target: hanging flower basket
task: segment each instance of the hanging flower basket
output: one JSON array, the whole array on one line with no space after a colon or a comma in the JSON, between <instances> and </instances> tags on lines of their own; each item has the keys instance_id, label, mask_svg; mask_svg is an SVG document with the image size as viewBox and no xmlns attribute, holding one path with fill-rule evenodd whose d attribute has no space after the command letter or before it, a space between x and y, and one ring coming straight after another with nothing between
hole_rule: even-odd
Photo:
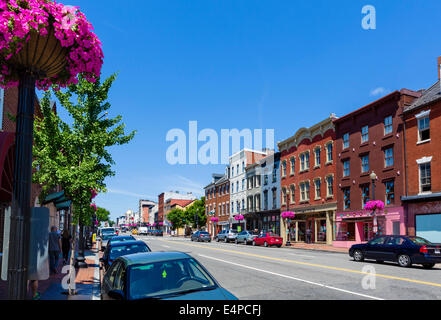
<instances>
[{"instance_id":1,"label":"hanging flower basket","mask_svg":"<svg viewBox=\"0 0 441 320\"><path fill-rule=\"evenodd\" d=\"M96 212L97 210L97 208L95 203L91 203L90 207L94 209Z\"/></svg>"},{"instance_id":2,"label":"hanging flower basket","mask_svg":"<svg viewBox=\"0 0 441 320\"><path fill-rule=\"evenodd\" d=\"M157 224L160 226L163 226L163 223L161 222Z\"/></svg>"},{"instance_id":3,"label":"hanging flower basket","mask_svg":"<svg viewBox=\"0 0 441 320\"><path fill-rule=\"evenodd\" d=\"M213 222L218 222L219 220L220 219L216 217L212 217L211 220Z\"/></svg>"},{"instance_id":4,"label":"hanging flower basket","mask_svg":"<svg viewBox=\"0 0 441 320\"><path fill-rule=\"evenodd\" d=\"M95 189L91 188L90 187L91 193L91 199L94 199L98 194L98 193Z\"/></svg>"},{"instance_id":5,"label":"hanging flower basket","mask_svg":"<svg viewBox=\"0 0 441 320\"><path fill-rule=\"evenodd\" d=\"M383 210L385 206L383 201L377 200L375 201L368 201L365 206L365 210L372 211L373 213L377 211Z\"/></svg>"},{"instance_id":6,"label":"hanging flower basket","mask_svg":"<svg viewBox=\"0 0 441 320\"><path fill-rule=\"evenodd\" d=\"M4 88L17 86L22 72L31 72L37 79L37 88L45 90L54 84L64 88L77 81L78 73L83 73L84 78L91 82L95 82L100 75L101 67L103 63L103 55L101 42L92 31L93 27L86 19L85 15L76 7L68 6L48 0L1 0L0 5L0 85Z\"/></svg>"},{"instance_id":7,"label":"hanging flower basket","mask_svg":"<svg viewBox=\"0 0 441 320\"><path fill-rule=\"evenodd\" d=\"M244 216L242 215L237 215L234 217L236 221L240 221L244 220Z\"/></svg>"},{"instance_id":8,"label":"hanging flower basket","mask_svg":"<svg viewBox=\"0 0 441 320\"><path fill-rule=\"evenodd\" d=\"M295 213L290 211L284 211L286 212L282 212L281 217L284 219L294 219L295 217Z\"/></svg>"}]
</instances>

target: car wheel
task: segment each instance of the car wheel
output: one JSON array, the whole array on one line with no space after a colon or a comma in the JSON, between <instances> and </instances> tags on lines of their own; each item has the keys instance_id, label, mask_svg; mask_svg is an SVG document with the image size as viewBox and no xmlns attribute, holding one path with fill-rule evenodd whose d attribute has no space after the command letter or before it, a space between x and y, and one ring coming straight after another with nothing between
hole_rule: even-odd
<instances>
[{"instance_id":1,"label":"car wheel","mask_svg":"<svg viewBox=\"0 0 441 320\"><path fill-rule=\"evenodd\" d=\"M264 245L266 247L268 247L268 244L265 240Z\"/></svg>"},{"instance_id":2,"label":"car wheel","mask_svg":"<svg viewBox=\"0 0 441 320\"><path fill-rule=\"evenodd\" d=\"M253 240L252 245L255 246L256 246L256 242Z\"/></svg>"},{"instance_id":3,"label":"car wheel","mask_svg":"<svg viewBox=\"0 0 441 320\"><path fill-rule=\"evenodd\" d=\"M211 241L212 240L208 240L209 244Z\"/></svg>"},{"instance_id":4,"label":"car wheel","mask_svg":"<svg viewBox=\"0 0 441 320\"><path fill-rule=\"evenodd\" d=\"M354 253L353 257L355 261L360 262L364 261L364 255L362 251L360 250L355 250Z\"/></svg>"},{"instance_id":5,"label":"car wheel","mask_svg":"<svg viewBox=\"0 0 441 320\"><path fill-rule=\"evenodd\" d=\"M434 267L436 265L433 263L426 263L428 264L423 264L423 268L428 269L430 269Z\"/></svg>"},{"instance_id":6,"label":"car wheel","mask_svg":"<svg viewBox=\"0 0 441 320\"><path fill-rule=\"evenodd\" d=\"M221 240L218 238L216 238L216 241L219 242Z\"/></svg>"},{"instance_id":7,"label":"car wheel","mask_svg":"<svg viewBox=\"0 0 441 320\"><path fill-rule=\"evenodd\" d=\"M411 259L408 255L404 254L400 254L402 255L399 255L397 261L398 259L398 264L402 267L410 267L412 264Z\"/></svg>"},{"instance_id":8,"label":"car wheel","mask_svg":"<svg viewBox=\"0 0 441 320\"><path fill-rule=\"evenodd\" d=\"M281 245L277 245L278 248L281 248Z\"/></svg>"},{"instance_id":9,"label":"car wheel","mask_svg":"<svg viewBox=\"0 0 441 320\"><path fill-rule=\"evenodd\" d=\"M225 236L224 241L226 244L228 241L228 240Z\"/></svg>"}]
</instances>

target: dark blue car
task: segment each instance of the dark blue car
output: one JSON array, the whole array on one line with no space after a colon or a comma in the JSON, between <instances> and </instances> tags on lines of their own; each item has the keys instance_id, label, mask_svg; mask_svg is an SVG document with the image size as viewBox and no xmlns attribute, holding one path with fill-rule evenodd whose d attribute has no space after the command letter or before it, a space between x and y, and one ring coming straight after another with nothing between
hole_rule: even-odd
<instances>
[{"instance_id":1,"label":"dark blue car","mask_svg":"<svg viewBox=\"0 0 441 320\"><path fill-rule=\"evenodd\" d=\"M151 250L145 242L141 241L132 240L130 241L114 242L109 244L106 249L104 253L102 258L100 258L100 262L102 263L105 270L106 270L112 265L113 261L119 257L131 254L140 253L151 252Z\"/></svg>"},{"instance_id":2,"label":"dark blue car","mask_svg":"<svg viewBox=\"0 0 441 320\"><path fill-rule=\"evenodd\" d=\"M441 263L441 244L432 243L424 238L413 236L380 236L364 244L357 244L352 246L349 250L349 255L356 261L362 261L365 259L371 259L381 263L385 261L395 262L404 267L409 267L413 264L420 264L427 269L433 268L437 263Z\"/></svg>"}]
</instances>

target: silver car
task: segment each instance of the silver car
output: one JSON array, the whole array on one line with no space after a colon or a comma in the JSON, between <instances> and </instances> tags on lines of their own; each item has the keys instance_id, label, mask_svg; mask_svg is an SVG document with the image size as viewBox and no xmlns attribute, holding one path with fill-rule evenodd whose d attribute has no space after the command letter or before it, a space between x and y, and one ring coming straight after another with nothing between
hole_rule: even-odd
<instances>
[{"instance_id":1,"label":"silver car","mask_svg":"<svg viewBox=\"0 0 441 320\"><path fill-rule=\"evenodd\" d=\"M259 235L249 231L243 231L239 233L235 239L235 243L237 244L240 243L249 244L253 242L254 238L255 238Z\"/></svg>"},{"instance_id":2,"label":"silver car","mask_svg":"<svg viewBox=\"0 0 441 320\"><path fill-rule=\"evenodd\" d=\"M235 241L236 238L238 233L237 230L233 229L229 230L224 230L220 231L216 237L217 242L222 241L226 242L225 243L233 241Z\"/></svg>"}]
</instances>

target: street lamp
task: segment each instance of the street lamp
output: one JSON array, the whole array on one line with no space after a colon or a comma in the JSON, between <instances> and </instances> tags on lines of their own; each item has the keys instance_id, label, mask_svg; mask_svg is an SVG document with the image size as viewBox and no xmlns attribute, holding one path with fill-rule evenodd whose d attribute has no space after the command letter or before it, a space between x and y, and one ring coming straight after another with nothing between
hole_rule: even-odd
<instances>
[{"instance_id":1,"label":"street lamp","mask_svg":"<svg viewBox=\"0 0 441 320\"><path fill-rule=\"evenodd\" d=\"M371 200L375 200L375 182L377 178L377 176L375 172L373 170L372 173L370 175L370 180L371 178L373 189L372 187L373 191L373 199Z\"/></svg>"}]
</instances>

